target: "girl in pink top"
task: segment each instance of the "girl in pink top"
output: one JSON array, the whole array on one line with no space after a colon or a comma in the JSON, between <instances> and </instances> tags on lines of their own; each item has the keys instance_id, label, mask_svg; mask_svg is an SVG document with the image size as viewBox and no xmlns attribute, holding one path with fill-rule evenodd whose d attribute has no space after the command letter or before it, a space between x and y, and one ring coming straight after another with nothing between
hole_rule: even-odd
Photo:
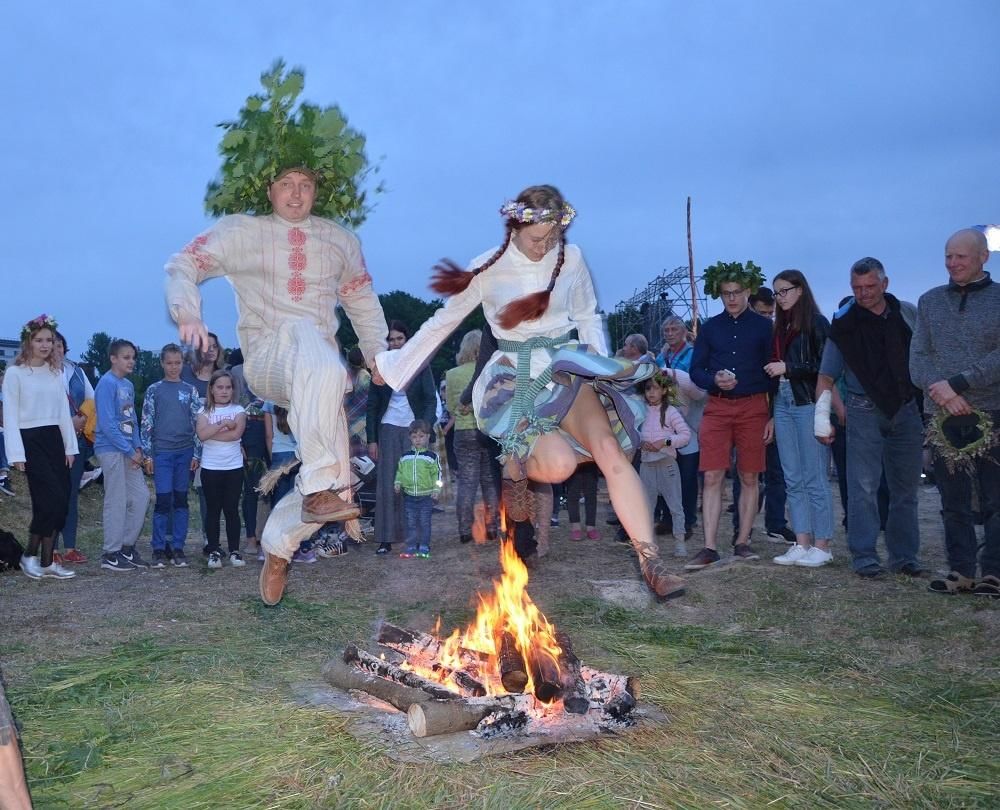
<instances>
[{"instance_id":1,"label":"girl in pink top","mask_svg":"<svg viewBox=\"0 0 1000 810\"><path fill-rule=\"evenodd\" d=\"M641 429L641 458L640 475L651 514L654 509L658 495L663 497L671 514L675 557L685 557L687 553L684 537L684 515L682 503L680 473L676 458L678 449L688 444L691 438L690 429L678 409L672 405L674 381L661 371L638 385L648 405L647 414Z\"/></svg>"}]
</instances>

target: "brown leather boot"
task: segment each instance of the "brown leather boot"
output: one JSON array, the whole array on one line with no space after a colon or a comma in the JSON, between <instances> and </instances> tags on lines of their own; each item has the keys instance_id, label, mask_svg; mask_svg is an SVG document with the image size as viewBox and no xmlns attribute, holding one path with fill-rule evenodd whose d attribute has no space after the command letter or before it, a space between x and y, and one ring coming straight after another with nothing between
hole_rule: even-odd
<instances>
[{"instance_id":1,"label":"brown leather boot","mask_svg":"<svg viewBox=\"0 0 1000 810\"><path fill-rule=\"evenodd\" d=\"M305 495L302 502L301 517L303 523L324 523L353 520L360 516L360 509L358 505L344 498L335 490L326 490ZM344 494L350 499L350 488L344 490Z\"/></svg>"},{"instance_id":2,"label":"brown leather boot","mask_svg":"<svg viewBox=\"0 0 1000 810\"><path fill-rule=\"evenodd\" d=\"M658 557L646 558L640 556L640 567L647 584L660 599L671 599L679 597L685 593L686 583L684 579L670 573L664 564Z\"/></svg>"},{"instance_id":3,"label":"brown leather boot","mask_svg":"<svg viewBox=\"0 0 1000 810\"><path fill-rule=\"evenodd\" d=\"M262 600L267 606L275 606L282 598L287 582L290 562L269 553L265 552L265 561L260 574L259 587Z\"/></svg>"},{"instance_id":4,"label":"brown leather boot","mask_svg":"<svg viewBox=\"0 0 1000 810\"><path fill-rule=\"evenodd\" d=\"M535 501L534 494L530 491L527 478L523 478L517 481L507 478L503 478L501 495L503 508L508 521L517 523L526 522L533 522L534 517Z\"/></svg>"}]
</instances>

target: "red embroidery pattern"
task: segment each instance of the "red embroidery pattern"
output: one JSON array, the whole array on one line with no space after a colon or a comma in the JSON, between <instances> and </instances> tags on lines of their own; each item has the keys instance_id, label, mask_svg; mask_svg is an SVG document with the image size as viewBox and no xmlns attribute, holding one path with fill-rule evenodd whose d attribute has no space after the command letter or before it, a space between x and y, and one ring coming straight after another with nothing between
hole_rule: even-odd
<instances>
[{"instance_id":1,"label":"red embroidery pattern","mask_svg":"<svg viewBox=\"0 0 1000 810\"><path fill-rule=\"evenodd\" d=\"M288 260L288 264L291 274L287 284L287 290L290 297L293 301L298 302L302 300L307 286L303 273L307 265L307 258L303 248L307 238L305 232L294 226L288 233L288 240L292 248Z\"/></svg>"},{"instance_id":2,"label":"red embroidery pattern","mask_svg":"<svg viewBox=\"0 0 1000 810\"><path fill-rule=\"evenodd\" d=\"M183 252L191 256L200 275L204 275L213 267L214 261L212 257L203 251L208 240L208 236L204 234L197 237L193 240L184 248Z\"/></svg>"},{"instance_id":3,"label":"red embroidery pattern","mask_svg":"<svg viewBox=\"0 0 1000 810\"><path fill-rule=\"evenodd\" d=\"M363 287L372 285L372 278L368 272L364 271L362 274L350 280L339 288L338 293L339 297L345 297L356 292Z\"/></svg>"}]
</instances>

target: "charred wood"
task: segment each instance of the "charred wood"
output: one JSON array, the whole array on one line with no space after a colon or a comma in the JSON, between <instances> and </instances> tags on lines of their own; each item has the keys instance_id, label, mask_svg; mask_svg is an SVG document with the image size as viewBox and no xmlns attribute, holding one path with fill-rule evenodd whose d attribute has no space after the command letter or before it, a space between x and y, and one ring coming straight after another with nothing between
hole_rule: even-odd
<instances>
[{"instance_id":1,"label":"charred wood","mask_svg":"<svg viewBox=\"0 0 1000 810\"><path fill-rule=\"evenodd\" d=\"M438 699L459 699L460 695L401 667L395 664L372 655L358 648L355 644L350 644L345 648L343 657L344 663L357 665L380 677L391 680L408 687L422 690L431 696Z\"/></svg>"},{"instance_id":2,"label":"charred wood","mask_svg":"<svg viewBox=\"0 0 1000 810\"><path fill-rule=\"evenodd\" d=\"M495 642L497 653L497 661L502 685L508 692L515 693L523 692L528 682L528 674L524 660L513 635L506 631L501 631L496 634Z\"/></svg>"},{"instance_id":3,"label":"charred wood","mask_svg":"<svg viewBox=\"0 0 1000 810\"><path fill-rule=\"evenodd\" d=\"M330 684L345 691L356 690L365 692L390 704L401 711L407 711L413 704L431 700L431 696L423 690L406 686L378 676L367 670L360 669L352 663L347 663L338 659L332 659L325 664L322 670L322 676Z\"/></svg>"},{"instance_id":4,"label":"charred wood","mask_svg":"<svg viewBox=\"0 0 1000 810\"><path fill-rule=\"evenodd\" d=\"M587 694L587 687L583 680L581 672L581 662L575 654L569 636L562 632L557 632L556 641L561 649L559 660L560 677L564 710L568 713L583 715L590 709L590 701Z\"/></svg>"}]
</instances>

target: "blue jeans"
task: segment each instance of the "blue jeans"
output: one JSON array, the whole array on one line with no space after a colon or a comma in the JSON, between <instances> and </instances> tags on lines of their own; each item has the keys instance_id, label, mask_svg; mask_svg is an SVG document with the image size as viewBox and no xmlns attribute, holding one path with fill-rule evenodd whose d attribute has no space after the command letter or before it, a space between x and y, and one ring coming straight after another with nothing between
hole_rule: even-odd
<instances>
[{"instance_id":1,"label":"blue jeans","mask_svg":"<svg viewBox=\"0 0 1000 810\"><path fill-rule=\"evenodd\" d=\"M994 447L990 453L976 462L972 474L957 469L951 473L942 459L935 455L934 469L941 500L947 558L951 569L966 577L976 578L977 541L972 508L973 481L978 483L980 506L985 533L980 563L982 576L1000 577L1000 447ZM974 427L948 429L945 434L955 446L962 446L979 437ZM1000 411L992 411L991 415L996 426L1000 420Z\"/></svg>"},{"instance_id":2,"label":"blue jeans","mask_svg":"<svg viewBox=\"0 0 1000 810\"><path fill-rule=\"evenodd\" d=\"M917 565L920 544L917 505L922 461L923 425L915 400L905 403L891 419L880 412L870 398L849 394L847 400L848 545L853 556L853 566L856 571L880 562L876 544L880 529L878 491L883 469L889 490L889 508L885 531L889 570L897 571L905 564Z\"/></svg>"},{"instance_id":3,"label":"blue jeans","mask_svg":"<svg viewBox=\"0 0 1000 810\"><path fill-rule=\"evenodd\" d=\"M157 453L153 453L155 502L153 517L151 546L154 551L163 551L167 546L168 521L172 526L172 541L170 545L173 550L183 551L189 524L188 494L193 448L182 450Z\"/></svg>"},{"instance_id":4,"label":"blue jeans","mask_svg":"<svg viewBox=\"0 0 1000 810\"><path fill-rule=\"evenodd\" d=\"M797 534L811 534L815 540L830 540L833 534L832 499L827 476L828 449L816 440L814 433L814 418L815 408L814 404L796 405L789 381L782 380L775 400L774 413L776 441L780 457L792 529Z\"/></svg>"},{"instance_id":5,"label":"blue jeans","mask_svg":"<svg viewBox=\"0 0 1000 810\"><path fill-rule=\"evenodd\" d=\"M5 471L9 469L9 463L5 451L4 434L0 431L0 471Z\"/></svg>"},{"instance_id":6,"label":"blue jeans","mask_svg":"<svg viewBox=\"0 0 1000 810\"><path fill-rule=\"evenodd\" d=\"M403 498L406 533L406 544L405 548L408 553L414 553L418 551L429 551L430 546L432 513L434 502L432 496L413 496L404 494Z\"/></svg>"},{"instance_id":7,"label":"blue jeans","mask_svg":"<svg viewBox=\"0 0 1000 810\"><path fill-rule=\"evenodd\" d=\"M78 502L80 485L87 461L93 454L93 445L81 434L77 436L79 451L70 470L70 498L66 521L61 533L63 548L68 550L76 547L79 516ZM0 468L5 466L0 462Z\"/></svg>"},{"instance_id":8,"label":"blue jeans","mask_svg":"<svg viewBox=\"0 0 1000 810\"><path fill-rule=\"evenodd\" d=\"M294 484L296 473L295 471L282 475L272 490L270 495L272 508L276 506L281 499L290 492ZM278 468L285 463L295 458L295 453L291 451L280 451L272 454L270 469L273 470Z\"/></svg>"}]
</instances>

